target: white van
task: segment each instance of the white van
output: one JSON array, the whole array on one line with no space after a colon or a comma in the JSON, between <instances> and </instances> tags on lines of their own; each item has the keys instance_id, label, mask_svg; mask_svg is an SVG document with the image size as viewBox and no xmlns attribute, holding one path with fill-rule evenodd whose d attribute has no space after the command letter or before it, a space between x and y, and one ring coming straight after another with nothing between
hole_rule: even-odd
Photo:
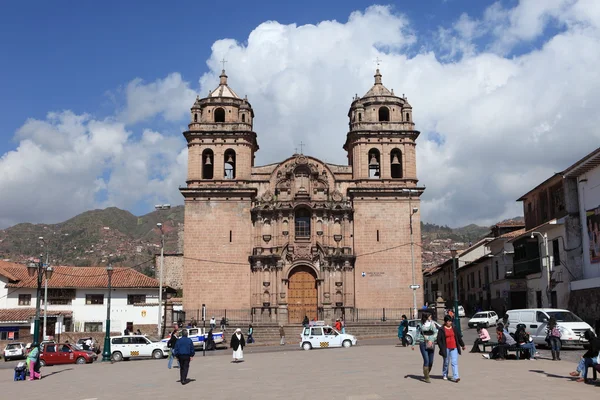
<instances>
[{"instance_id":1,"label":"white van","mask_svg":"<svg viewBox=\"0 0 600 400\"><path fill-rule=\"evenodd\" d=\"M538 308L533 309L520 309L507 311L509 325L508 328L509 333L514 333L518 324L524 324L527 331L533 339L535 344L546 344L545 339L547 335L546 329L548 320L553 316L556 320L561 333L561 341L563 345L582 345L588 342L583 337L586 330L593 330L592 327L570 311L562 309Z\"/></svg>"},{"instance_id":2,"label":"white van","mask_svg":"<svg viewBox=\"0 0 600 400\"><path fill-rule=\"evenodd\" d=\"M152 342L147 337L138 335L128 335L126 336L115 336L111 337L111 347L112 359L115 361L119 361L126 360L132 357L151 357L155 359L161 359L169 355L169 350L166 343L160 342Z\"/></svg>"}]
</instances>

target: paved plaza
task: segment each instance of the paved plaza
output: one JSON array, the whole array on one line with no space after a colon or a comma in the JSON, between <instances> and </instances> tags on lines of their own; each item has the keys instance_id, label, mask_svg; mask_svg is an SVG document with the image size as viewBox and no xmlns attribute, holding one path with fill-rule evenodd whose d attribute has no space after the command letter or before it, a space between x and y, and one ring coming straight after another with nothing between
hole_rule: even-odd
<instances>
[{"instance_id":1,"label":"paved plaza","mask_svg":"<svg viewBox=\"0 0 600 400\"><path fill-rule=\"evenodd\" d=\"M196 356L191 363L190 378L196 380L185 386L177 382L179 369L167 370L167 360L150 360L47 367L43 369L44 378L40 381L12 382L12 370L3 369L0 381L3 399L38 398L72 400L167 399L184 397L230 399L313 399L322 396L327 399L373 400L378 399L423 399L423 393L429 393L429 398L440 395L460 399L479 394L488 399L503 398L538 399L542 396L553 398L585 398L599 393L599 387L574 382L566 376L574 367L573 363L544 360L532 361L507 361L501 362L485 360L478 354L464 354L460 359L461 383L440 380L441 357L436 358L433 371L434 379L430 385L421 381L421 358L418 350L391 345L358 346L348 349L333 349L304 351L289 347L284 351L247 353L245 362L232 365L230 352L225 350L208 357Z\"/></svg>"}]
</instances>

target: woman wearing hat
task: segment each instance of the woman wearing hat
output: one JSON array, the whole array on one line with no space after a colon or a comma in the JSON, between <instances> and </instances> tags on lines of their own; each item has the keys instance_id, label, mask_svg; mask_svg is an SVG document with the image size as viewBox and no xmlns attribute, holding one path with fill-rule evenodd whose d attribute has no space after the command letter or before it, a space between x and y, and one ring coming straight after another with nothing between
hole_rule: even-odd
<instances>
[{"instance_id":1,"label":"woman wearing hat","mask_svg":"<svg viewBox=\"0 0 600 400\"><path fill-rule=\"evenodd\" d=\"M230 343L233 350L233 362L238 362L243 360L243 349L246 343L245 342L244 337L240 328L238 328L234 333L231 338L231 342Z\"/></svg>"}]
</instances>

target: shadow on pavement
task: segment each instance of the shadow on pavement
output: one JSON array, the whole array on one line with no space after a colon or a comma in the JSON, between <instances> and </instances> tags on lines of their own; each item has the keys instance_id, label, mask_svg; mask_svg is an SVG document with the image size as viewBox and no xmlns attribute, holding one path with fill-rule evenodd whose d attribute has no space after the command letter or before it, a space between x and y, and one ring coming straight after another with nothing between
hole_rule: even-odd
<instances>
[{"instance_id":1,"label":"shadow on pavement","mask_svg":"<svg viewBox=\"0 0 600 400\"><path fill-rule=\"evenodd\" d=\"M529 370L529 372L532 372L545 375L548 377L562 379L574 381L573 377L563 375L559 375L548 373L542 370Z\"/></svg>"},{"instance_id":2,"label":"shadow on pavement","mask_svg":"<svg viewBox=\"0 0 600 400\"><path fill-rule=\"evenodd\" d=\"M67 371L73 370L73 368L69 368L60 370L56 371L52 371L54 372L48 374L44 374L42 375L43 379L45 379L56 374L58 374L62 372Z\"/></svg>"},{"instance_id":3,"label":"shadow on pavement","mask_svg":"<svg viewBox=\"0 0 600 400\"><path fill-rule=\"evenodd\" d=\"M412 379L417 380L422 382L426 382L424 380L424 377L419 375L412 375L408 374L410 375L405 375L404 379Z\"/></svg>"}]
</instances>

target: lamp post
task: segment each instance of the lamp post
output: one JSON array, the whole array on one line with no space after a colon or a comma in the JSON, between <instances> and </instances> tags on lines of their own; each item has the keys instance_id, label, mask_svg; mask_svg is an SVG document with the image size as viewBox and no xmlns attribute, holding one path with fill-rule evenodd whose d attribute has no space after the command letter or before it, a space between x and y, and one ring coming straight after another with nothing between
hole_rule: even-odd
<instances>
[{"instance_id":1,"label":"lamp post","mask_svg":"<svg viewBox=\"0 0 600 400\"><path fill-rule=\"evenodd\" d=\"M107 313L105 335L103 350L103 355L102 362L111 361L111 356L110 333L110 322L111 300L111 295L112 289L111 284L111 280L113 272L113 268L110 263L106 268L107 273L108 277L108 290Z\"/></svg>"},{"instance_id":2,"label":"lamp post","mask_svg":"<svg viewBox=\"0 0 600 400\"><path fill-rule=\"evenodd\" d=\"M164 256L164 231L161 223L157 223L157 227L161 230L161 258L160 262L159 285L159 291L158 314L158 319L157 330L159 338L162 338L161 334L162 328L162 312L163 278ZM164 204L162 205L155 205L156 211L167 210L171 208L170 204Z\"/></svg>"},{"instance_id":3,"label":"lamp post","mask_svg":"<svg viewBox=\"0 0 600 400\"><path fill-rule=\"evenodd\" d=\"M412 208L412 198L411 194L416 191L409 189L403 189L403 191L408 193L409 199L409 208L410 212L409 216L410 232L410 245L411 257L412 279L412 285L410 286L413 292L413 318L417 318L417 310L416 291L418 287L415 281L416 276L415 275L414 245L413 232L413 215L418 212L418 208Z\"/></svg>"},{"instance_id":4,"label":"lamp post","mask_svg":"<svg viewBox=\"0 0 600 400\"><path fill-rule=\"evenodd\" d=\"M552 268L551 261L549 253L548 244L548 237L547 233L531 232L531 238L533 239L535 235L541 237L544 245L545 253L544 258L546 262L542 262L542 266L546 266L547 280L547 291L548 307L551 307L551 274Z\"/></svg>"},{"instance_id":5,"label":"lamp post","mask_svg":"<svg viewBox=\"0 0 600 400\"><path fill-rule=\"evenodd\" d=\"M51 279L53 273L53 269L47 265L43 265L42 254L38 262L32 262L28 264L28 273L30 277L37 277L36 304L36 310L34 324L34 330L33 345L40 345L39 337L40 319L41 297L41 284L45 276L47 280ZM45 300L45 307L47 307L47 297Z\"/></svg>"},{"instance_id":6,"label":"lamp post","mask_svg":"<svg viewBox=\"0 0 600 400\"><path fill-rule=\"evenodd\" d=\"M457 270L457 261L456 259L457 251L455 247L451 247L450 249L453 261L453 277L454 299L454 304L455 324L459 331L461 331L461 327L458 306L458 293Z\"/></svg>"}]
</instances>

